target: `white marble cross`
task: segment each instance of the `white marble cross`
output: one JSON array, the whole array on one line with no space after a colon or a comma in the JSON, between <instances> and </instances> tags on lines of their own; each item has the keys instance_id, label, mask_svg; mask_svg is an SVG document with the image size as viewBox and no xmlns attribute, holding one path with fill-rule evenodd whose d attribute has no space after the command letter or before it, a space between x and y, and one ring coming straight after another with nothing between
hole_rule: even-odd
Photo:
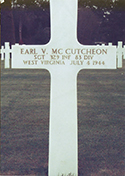
<instances>
[{"instance_id":1,"label":"white marble cross","mask_svg":"<svg viewBox=\"0 0 125 176\"><path fill-rule=\"evenodd\" d=\"M78 150L77 117L77 76L78 72L82 69L116 69L116 47L112 46L98 46L90 45L92 46L81 45L77 40L77 10L78 12L77 4L77 0L50 0L51 22L51 38L49 43L45 45L14 45L12 48L13 51L12 56L12 68L29 69L46 69L50 72L51 78L50 108L49 140L49 176L61 176L62 174L67 175L70 173L74 174L74 176L78 176Z\"/></svg>"}]
</instances>

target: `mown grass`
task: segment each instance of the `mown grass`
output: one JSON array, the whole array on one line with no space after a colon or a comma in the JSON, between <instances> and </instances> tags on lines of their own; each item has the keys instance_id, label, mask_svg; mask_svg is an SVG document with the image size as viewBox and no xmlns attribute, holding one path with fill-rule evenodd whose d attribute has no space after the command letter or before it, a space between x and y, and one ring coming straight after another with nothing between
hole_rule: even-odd
<instances>
[{"instance_id":1,"label":"mown grass","mask_svg":"<svg viewBox=\"0 0 125 176\"><path fill-rule=\"evenodd\" d=\"M1 175L40 175L42 176L47 175L48 163L48 153L49 121L49 107L50 85L50 74L45 70L21 70L3 69L2 66L1 75L1 108L2 112L1 119ZM124 127L124 98L125 92L124 88L125 84L124 76L125 72L123 67L122 69L112 70L81 70L78 76L78 134L79 142L78 140L79 170L79 176L125 176L124 169Z\"/></svg>"}]
</instances>

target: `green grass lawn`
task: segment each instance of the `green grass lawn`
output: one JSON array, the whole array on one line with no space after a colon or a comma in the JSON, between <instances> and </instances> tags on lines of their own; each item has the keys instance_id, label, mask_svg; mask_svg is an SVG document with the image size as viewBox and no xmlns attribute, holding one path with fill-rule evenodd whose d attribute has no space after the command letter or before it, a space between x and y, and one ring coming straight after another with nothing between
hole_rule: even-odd
<instances>
[{"instance_id":1,"label":"green grass lawn","mask_svg":"<svg viewBox=\"0 0 125 176\"><path fill-rule=\"evenodd\" d=\"M1 78L1 155L1 175L40 175L42 176L47 175L48 163L48 154L49 122L49 108L50 86L50 74L45 70L21 70L3 69L3 63L2 61ZM78 76L78 138L79 172L79 176L125 176L124 167L124 154L125 150L124 135L124 121L125 79L125 71L123 67L122 69L112 70L81 70Z\"/></svg>"}]
</instances>

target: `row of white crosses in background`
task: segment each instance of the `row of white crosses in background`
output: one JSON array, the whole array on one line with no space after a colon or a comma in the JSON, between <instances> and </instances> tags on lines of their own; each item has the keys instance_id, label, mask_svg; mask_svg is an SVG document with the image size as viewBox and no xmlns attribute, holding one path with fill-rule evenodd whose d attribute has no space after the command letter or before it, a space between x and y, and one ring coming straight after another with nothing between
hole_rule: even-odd
<instances>
[{"instance_id":1,"label":"row of white crosses in background","mask_svg":"<svg viewBox=\"0 0 125 176\"><path fill-rule=\"evenodd\" d=\"M97 46L81 45L77 40L77 22L78 0L62 0L50 0L51 24L51 39L49 43L45 45L12 45L12 51L11 68L18 69L46 69L50 72L51 78L50 106L49 138L49 163L48 168L49 172L49 176L61 176L62 174L67 175L70 173L74 174L74 176L78 176L78 146L77 107L77 76L78 72L82 69L116 69L116 46ZM5 67L8 68L9 66L9 59L10 51L9 44L6 44L5 51L7 58L7 62L5 58ZM78 53L74 56L74 51ZM41 58L36 56L41 55Z\"/></svg>"},{"instance_id":2,"label":"row of white crosses in background","mask_svg":"<svg viewBox=\"0 0 125 176\"><path fill-rule=\"evenodd\" d=\"M1 60L4 60L5 61L4 66L4 68L11 68L10 60L12 55L13 51L10 47L10 46L9 42L5 42L5 46L1 46L0 52L1 54ZM125 59L125 44L124 46L122 41L118 41L118 45L116 46L117 48L116 52L116 56L117 68L122 68L122 62L123 60L121 59ZM108 46L112 46L112 45L111 41L109 44L108 42ZM105 46L105 44L101 44L103 45L96 45L99 46ZM20 46L18 45L20 44L15 44L16 47ZM21 46L25 46L27 45L23 45ZM11 57L10 55L11 52Z\"/></svg>"}]
</instances>

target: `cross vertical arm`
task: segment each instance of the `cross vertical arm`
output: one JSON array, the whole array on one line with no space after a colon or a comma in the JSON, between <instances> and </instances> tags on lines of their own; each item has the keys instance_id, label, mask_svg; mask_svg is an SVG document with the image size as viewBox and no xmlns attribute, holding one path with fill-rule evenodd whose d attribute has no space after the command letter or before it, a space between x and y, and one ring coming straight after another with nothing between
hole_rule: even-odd
<instances>
[{"instance_id":1,"label":"cross vertical arm","mask_svg":"<svg viewBox=\"0 0 125 176\"><path fill-rule=\"evenodd\" d=\"M53 43L57 43L57 40L60 44L60 46L64 44L65 45L66 43L71 45L72 42L76 42L77 40L77 18L78 0L52 0L50 1L51 19L51 39Z\"/></svg>"},{"instance_id":2,"label":"cross vertical arm","mask_svg":"<svg viewBox=\"0 0 125 176\"><path fill-rule=\"evenodd\" d=\"M49 176L55 176L64 174L68 175L70 173L75 174L73 175L77 176L78 164L78 153L77 149L78 149L77 143L78 145L77 132L77 80L77 75L73 72L69 72L68 69L65 69L60 72L52 72L51 77L51 90L50 111L50 121L49 142Z\"/></svg>"},{"instance_id":3,"label":"cross vertical arm","mask_svg":"<svg viewBox=\"0 0 125 176\"><path fill-rule=\"evenodd\" d=\"M78 152L77 123L77 73L76 69L71 69L65 65L60 67L53 67L51 70L51 84L50 107L50 117L49 140L49 176L60 176L63 174L67 175L71 173L77 176L78 174ZM77 42L76 35L77 37L77 10L78 0L71 1L73 0L50 0L51 14L51 45L55 47L62 48L67 47L73 47Z\"/></svg>"}]
</instances>

